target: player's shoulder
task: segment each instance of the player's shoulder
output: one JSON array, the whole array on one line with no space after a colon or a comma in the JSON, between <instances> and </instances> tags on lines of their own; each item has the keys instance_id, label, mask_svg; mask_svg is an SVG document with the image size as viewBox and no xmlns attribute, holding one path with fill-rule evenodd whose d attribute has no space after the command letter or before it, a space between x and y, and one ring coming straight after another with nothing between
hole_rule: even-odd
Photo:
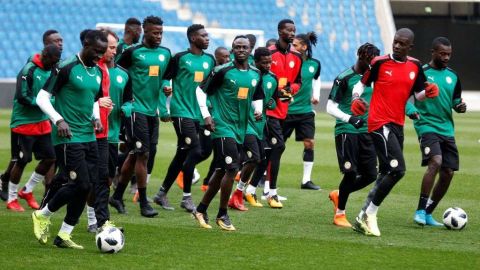
<instances>
[{"instance_id":1,"label":"player's shoulder","mask_svg":"<svg viewBox=\"0 0 480 270\"><path fill-rule=\"evenodd\" d=\"M189 50L188 50L184 50L186 51L183 51L176 53L173 57L178 60L179 59L191 53L190 52Z\"/></svg>"},{"instance_id":2,"label":"player's shoulder","mask_svg":"<svg viewBox=\"0 0 480 270\"><path fill-rule=\"evenodd\" d=\"M136 44L129 46L124 49L122 54L127 53L132 53L137 50L146 47L141 43L137 43L139 44Z\"/></svg>"},{"instance_id":3,"label":"player's shoulder","mask_svg":"<svg viewBox=\"0 0 480 270\"><path fill-rule=\"evenodd\" d=\"M229 62L228 62L222 65L216 66L214 70L215 73L224 72L225 72L234 68L233 62L231 61Z\"/></svg>"},{"instance_id":4,"label":"player's shoulder","mask_svg":"<svg viewBox=\"0 0 480 270\"><path fill-rule=\"evenodd\" d=\"M214 55L213 55L209 53L206 53L205 51L204 56L210 59L213 63L214 65L216 61Z\"/></svg>"},{"instance_id":5,"label":"player's shoulder","mask_svg":"<svg viewBox=\"0 0 480 270\"><path fill-rule=\"evenodd\" d=\"M390 55L386 54L388 55L377 56L372 59L371 64L372 66L376 64L380 64L387 61L391 60L391 59Z\"/></svg>"},{"instance_id":6,"label":"player's shoulder","mask_svg":"<svg viewBox=\"0 0 480 270\"><path fill-rule=\"evenodd\" d=\"M171 50L169 48L162 46L160 46L157 48L169 54L170 56L171 54Z\"/></svg>"},{"instance_id":7,"label":"player's shoulder","mask_svg":"<svg viewBox=\"0 0 480 270\"><path fill-rule=\"evenodd\" d=\"M340 73L336 78L336 80L340 80L339 81L343 80L347 80L356 74L354 71L351 67L349 67Z\"/></svg>"},{"instance_id":8,"label":"player's shoulder","mask_svg":"<svg viewBox=\"0 0 480 270\"><path fill-rule=\"evenodd\" d=\"M446 71L451 73L457 77L458 77L458 76L457 72L449 67L446 67L445 69Z\"/></svg>"},{"instance_id":9,"label":"player's shoulder","mask_svg":"<svg viewBox=\"0 0 480 270\"><path fill-rule=\"evenodd\" d=\"M277 76L273 73L274 72L268 71L269 72L263 75L269 77L270 77L278 81L278 80Z\"/></svg>"},{"instance_id":10,"label":"player's shoulder","mask_svg":"<svg viewBox=\"0 0 480 270\"><path fill-rule=\"evenodd\" d=\"M114 68L116 72L123 76L128 77L128 71L121 66L119 65L115 65Z\"/></svg>"},{"instance_id":11,"label":"player's shoulder","mask_svg":"<svg viewBox=\"0 0 480 270\"><path fill-rule=\"evenodd\" d=\"M74 55L70 57L65 59L66 60L60 61L60 63L58 65L59 68L62 68L71 67L75 65L80 64L76 55Z\"/></svg>"},{"instance_id":12,"label":"player's shoulder","mask_svg":"<svg viewBox=\"0 0 480 270\"><path fill-rule=\"evenodd\" d=\"M28 61L22 68L20 72L23 75L21 76L28 75L30 73L31 73L36 69L37 65L35 65L32 61Z\"/></svg>"},{"instance_id":13,"label":"player's shoulder","mask_svg":"<svg viewBox=\"0 0 480 270\"><path fill-rule=\"evenodd\" d=\"M407 61L411 62L419 66L421 66L421 64L420 60L416 59L416 58L409 56L407 56Z\"/></svg>"},{"instance_id":14,"label":"player's shoulder","mask_svg":"<svg viewBox=\"0 0 480 270\"><path fill-rule=\"evenodd\" d=\"M320 68L321 64L320 60L317 59L312 57L313 58L310 58L307 60L316 64L317 64Z\"/></svg>"}]
</instances>

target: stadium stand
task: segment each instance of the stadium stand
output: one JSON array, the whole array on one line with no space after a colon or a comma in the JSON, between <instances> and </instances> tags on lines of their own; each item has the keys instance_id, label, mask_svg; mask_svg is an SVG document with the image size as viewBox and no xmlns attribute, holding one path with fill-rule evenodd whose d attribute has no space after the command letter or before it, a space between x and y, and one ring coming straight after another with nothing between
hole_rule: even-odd
<instances>
[{"instance_id":1,"label":"stadium stand","mask_svg":"<svg viewBox=\"0 0 480 270\"><path fill-rule=\"evenodd\" d=\"M111 0L107 2L102 0L25 0L21 1L4 1L0 10L3 26L0 30L0 78L14 78L29 56L42 48L41 35L47 29L57 29L64 38L64 57L70 56L80 48L79 34L81 30L94 27L98 23L123 23L129 16L141 19L151 14L161 16L167 26L187 26L193 23L202 23L209 27L215 27L241 29L258 29L265 31L265 39L277 37L277 22L283 18L292 18L296 23L298 34L314 30L319 34L319 43L314 51L314 56L322 62L322 80L331 81L342 70L353 63L357 47L364 42L371 42L383 49L383 44L380 37L380 31L375 15L374 0L244 0L240 1L196 0ZM188 45L184 33L165 32L162 44L174 53L186 49ZM212 52L218 46L229 46L225 40L213 38L208 51Z\"/></svg>"}]
</instances>

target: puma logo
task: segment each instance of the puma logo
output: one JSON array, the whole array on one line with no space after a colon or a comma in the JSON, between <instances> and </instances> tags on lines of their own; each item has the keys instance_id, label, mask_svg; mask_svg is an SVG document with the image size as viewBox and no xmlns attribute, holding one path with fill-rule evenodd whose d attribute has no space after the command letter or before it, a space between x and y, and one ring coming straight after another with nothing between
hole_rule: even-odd
<instances>
[{"instance_id":1,"label":"puma logo","mask_svg":"<svg viewBox=\"0 0 480 270\"><path fill-rule=\"evenodd\" d=\"M83 82L83 76L78 76L77 74L76 78L82 82Z\"/></svg>"},{"instance_id":2,"label":"puma logo","mask_svg":"<svg viewBox=\"0 0 480 270\"><path fill-rule=\"evenodd\" d=\"M386 71L384 72L390 76L392 76L392 72L394 71L390 70L388 71Z\"/></svg>"}]
</instances>

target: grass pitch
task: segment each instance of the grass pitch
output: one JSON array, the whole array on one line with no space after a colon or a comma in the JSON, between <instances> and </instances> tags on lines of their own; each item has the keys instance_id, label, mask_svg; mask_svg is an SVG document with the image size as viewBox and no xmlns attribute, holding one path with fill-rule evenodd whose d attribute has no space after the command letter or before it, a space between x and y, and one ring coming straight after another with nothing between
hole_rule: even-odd
<instances>
[{"instance_id":1,"label":"grass pitch","mask_svg":"<svg viewBox=\"0 0 480 270\"><path fill-rule=\"evenodd\" d=\"M6 210L5 206L0 208L0 249L2 269L227 269L450 269L480 269L480 239L478 182L480 174L479 158L480 146L480 113L469 113L455 116L457 144L460 152L460 171L455 175L449 191L434 213L435 217L440 220L444 210L451 206L459 206L469 214L469 223L463 231L449 231L443 228L423 228L413 223L413 214L417 205L421 180L424 170L420 165L420 155L418 143L410 119L406 124L405 155L407 163L407 173L381 206L378 215L382 238L365 237L348 229L338 228L332 225L333 207L328 198L329 191L337 189L341 176L338 169L333 136L334 118L319 112L316 119L317 128L313 181L322 187L322 191L307 191L299 189L302 172L302 144L289 140L282 160L279 178L279 194L289 197L282 210L250 208L247 212L228 211L237 231L232 233L220 231L214 223L212 231L201 229L191 217L179 207L182 191L174 185L169 194L170 202L177 208L172 212L160 210L159 217L147 219L140 216L138 206L131 202L131 194L125 194L129 215L119 215L112 209L112 220L125 228L126 243L124 249L118 254L101 254L95 247L94 235L86 232L86 217L85 212L73 233L74 240L85 247L83 251L58 249L52 245L53 238L58 231L64 216L64 208L53 216L51 230L52 238L46 246L40 245L33 236L30 209L23 213L14 213ZM161 123L159 146L154 170L148 192L151 197L159 188L175 150L176 138L171 124ZM3 110L0 114L0 167L6 166L10 156L9 111ZM369 187L351 195L347 207L347 216L352 223L368 192ZM193 189L193 198L197 204L202 195L199 182ZM210 217L215 217L218 206L218 195L209 208ZM20 183L24 184L35 164L29 164ZM203 176L206 172L209 160L197 166ZM43 188L40 184L35 191L37 199L41 198Z\"/></svg>"}]
</instances>

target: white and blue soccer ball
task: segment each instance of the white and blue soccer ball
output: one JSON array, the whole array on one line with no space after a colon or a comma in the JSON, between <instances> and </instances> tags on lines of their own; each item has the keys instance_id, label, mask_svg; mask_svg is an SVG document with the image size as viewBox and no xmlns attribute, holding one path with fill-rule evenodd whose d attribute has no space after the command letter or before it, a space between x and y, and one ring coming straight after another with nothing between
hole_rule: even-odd
<instances>
[{"instance_id":1,"label":"white and blue soccer ball","mask_svg":"<svg viewBox=\"0 0 480 270\"><path fill-rule=\"evenodd\" d=\"M106 253L116 253L120 251L124 247L125 239L124 235L121 230L115 227L108 227L99 232L96 236L96 243L97 247L101 252Z\"/></svg>"},{"instance_id":2,"label":"white and blue soccer ball","mask_svg":"<svg viewBox=\"0 0 480 270\"><path fill-rule=\"evenodd\" d=\"M468 217L465 211L462 209L458 207L451 207L446 210L443 215L443 222L445 226L447 229L456 230L462 230L466 225L468 221Z\"/></svg>"}]
</instances>

